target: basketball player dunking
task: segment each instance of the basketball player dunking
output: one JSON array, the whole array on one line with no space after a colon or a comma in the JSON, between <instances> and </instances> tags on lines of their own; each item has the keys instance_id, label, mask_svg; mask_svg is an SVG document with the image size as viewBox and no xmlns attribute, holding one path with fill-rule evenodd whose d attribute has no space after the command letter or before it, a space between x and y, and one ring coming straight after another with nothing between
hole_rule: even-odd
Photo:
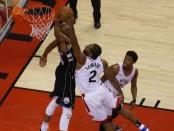
<instances>
[{"instance_id":1,"label":"basketball player dunking","mask_svg":"<svg viewBox=\"0 0 174 131\"><path fill-rule=\"evenodd\" d=\"M143 125L130 111L126 109L122 106L121 102L123 102L123 94L121 90L118 82L112 74L110 69L109 71L108 67L107 62L100 57L100 56L102 52L101 47L97 44L91 44L86 46L83 52L81 50L76 37L74 27L72 26L70 31L72 31L70 37L74 54L74 56L76 59L76 68L75 73L76 81L79 86L81 92L88 112L93 118L94 121L100 121L101 123L100 130L103 131L113 131L115 130L111 122L112 119L108 119L113 117L111 117L114 109L115 109L121 114L129 120L135 125L142 131L148 131L150 130ZM117 96L115 98L112 93L109 89L105 87L103 83L101 82L100 77L103 72L104 72L104 74L109 80L112 85L118 92Z\"/></svg>"},{"instance_id":2,"label":"basketball player dunking","mask_svg":"<svg viewBox=\"0 0 174 131\"><path fill-rule=\"evenodd\" d=\"M48 131L48 124L53 114L58 106L61 106L63 110L62 114L60 119L59 126L60 131L67 131L68 129L69 122L72 114L72 109L74 105L75 99L75 79L74 75L75 69L75 59L73 55L71 46L70 41L68 35L69 29L70 29L68 24L73 24L73 17L71 20L66 18L69 15L73 15L72 12L67 12L66 6L60 9L59 15L56 16L54 26L54 30L56 39L51 43L48 46L45 50L40 60L40 66L43 67L46 65L47 59L47 55L56 47L58 47L58 51L60 55L60 63L57 67L55 72L56 78L54 89L51 93L50 96L52 97L52 101L47 106L43 122L41 126L41 131Z\"/></svg>"}]
</instances>

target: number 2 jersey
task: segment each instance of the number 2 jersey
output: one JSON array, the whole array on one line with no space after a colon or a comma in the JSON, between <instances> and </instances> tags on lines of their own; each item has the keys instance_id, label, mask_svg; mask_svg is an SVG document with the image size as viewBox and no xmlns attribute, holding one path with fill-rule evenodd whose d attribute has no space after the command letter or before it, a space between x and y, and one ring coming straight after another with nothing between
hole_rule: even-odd
<instances>
[{"instance_id":1,"label":"number 2 jersey","mask_svg":"<svg viewBox=\"0 0 174 131\"><path fill-rule=\"evenodd\" d=\"M75 71L75 76L76 82L78 85L80 89L81 93L85 94L86 93L95 91L101 84L100 76L103 72L104 71L103 64L101 60L100 55L97 59L93 60L92 58L88 57L86 57L86 61L84 65L80 69L76 70Z\"/></svg>"}]
</instances>

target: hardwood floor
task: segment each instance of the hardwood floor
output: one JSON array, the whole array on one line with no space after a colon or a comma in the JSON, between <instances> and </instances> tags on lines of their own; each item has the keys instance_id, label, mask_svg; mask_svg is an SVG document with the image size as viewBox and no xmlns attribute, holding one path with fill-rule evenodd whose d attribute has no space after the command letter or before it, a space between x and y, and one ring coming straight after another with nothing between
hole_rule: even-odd
<instances>
[{"instance_id":1,"label":"hardwood floor","mask_svg":"<svg viewBox=\"0 0 174 131\"><path fill-rule=\"evenodd\" d=\"M157 100L161 100L159 106L161 108L174 109L174 91L173 87L174 79L174 36L173 38L174 30L174 1L170 0L126 0L108 0L106 1L102 0L102 18L101 22L102 24L101 28L97 30L93 28L92 6L89 0L79 0L78 5L79 16L77 22L75 26L78 39L80 44L82 48L86 45L90 43L98 43L102 46L103 50L102 57L109 61L110 65L115 63L122 62L125 55L126 51L130 50L134 50L138 53L139 57L138 61L135 66L139 69L138 88L138 102L140 102L142 98L146 98L144 105L154 106ZM21 77L17 83L16 86L34 89L51 91L53 89L54 81L54 72L59 60L57 56L57 52L55 49L49 56L47 66L41 69L38 64L40 58L34 57L30 64ZM54 38L53 31L51 31L48 37L44 42L41 47L35 55L41 55L46 47ZM126 99L125 101L128 102L131 100L130 85L129 85L124 88Z\"/></svg>"}]
</instances>

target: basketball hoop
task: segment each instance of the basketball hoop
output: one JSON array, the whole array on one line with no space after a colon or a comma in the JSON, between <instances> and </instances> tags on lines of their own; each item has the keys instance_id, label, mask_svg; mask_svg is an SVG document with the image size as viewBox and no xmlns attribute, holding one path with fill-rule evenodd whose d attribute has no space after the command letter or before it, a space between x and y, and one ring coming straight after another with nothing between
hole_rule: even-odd
<instances>
[{"instance_id":1,"label":"basketball hoop","mask_svg":"<svg viewBox=\"0 0 174 131\"><path fill-rule=\"evenodd\" d=\"M31 6L27 8L21 10L21 8L17 7L15 11L13 11L13 15L22 15L24 20L28 23L29 23L32 29L30 36L35 37L40 40L44 40L44 39L47 35L49 32L51 28L51 26L53 22L55 13L53 8L50 7L45 5L33 5L35 6Z\"/></svg>"}]
</instances>

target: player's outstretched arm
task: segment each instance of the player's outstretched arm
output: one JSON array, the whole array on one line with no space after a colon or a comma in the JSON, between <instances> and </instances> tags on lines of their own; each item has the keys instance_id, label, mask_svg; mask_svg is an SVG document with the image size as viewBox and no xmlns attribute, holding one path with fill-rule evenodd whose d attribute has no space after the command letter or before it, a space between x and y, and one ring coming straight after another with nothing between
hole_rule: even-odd
<instances>
[{"instance_id":1,"label":"player's outstretched arm","mask_svg":"<svg viewBox=\"0 0 174 131\"><path fill-rule=\"evenodd\" d=\"M47 60L47 56L56 46L57 48L57 43L55 39L54 41L49 44L46 48L40 59L39 65L42 67L44 67L46 64Z\"/></svg>"},{"instance_id":2,"label":"player's outstretched arm","mask_svg":"<svg viewBox=\"0 0 174 131\"><path fill-rule=\"evenodd\" d=\"M86 56L84 54L81 50L80 46L77 39L74 27L73 25L71 29L70 35L69 35L73 50L74 57L75 57L77 62L82 65L84 65L86 60Z\"/></svg>"}]
</instances>

